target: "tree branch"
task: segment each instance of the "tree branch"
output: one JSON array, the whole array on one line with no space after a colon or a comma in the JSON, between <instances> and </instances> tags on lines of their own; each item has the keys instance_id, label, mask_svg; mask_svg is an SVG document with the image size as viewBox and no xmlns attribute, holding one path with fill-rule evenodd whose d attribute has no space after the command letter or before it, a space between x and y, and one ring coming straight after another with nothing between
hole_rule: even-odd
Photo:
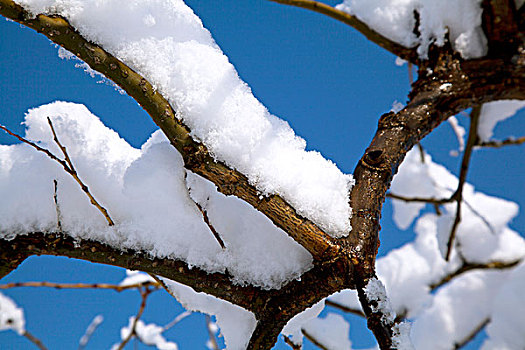
<instances>
[{"instance_id":1,"label":"tree branch","mask_svg":"<svg viewBox=\"0 0 525 350\"><path fill-rule=\"evenodd\" d=\"M128 335L124 338L117 348L117 350L121 350L124 349L125 345L135 336L137 336L136 329L137 324L143 313L145 309L147 299L151 291L149 288L145 287L140 289L141 299L141 303L138 311L135 317L134 318L131 328Z\"/></svg>"},{"instance_id":2,"label":"tree branch","mask_svg":"<svg viewBox=\"0 0 525 350\"><path fill-rule=\"evenodd\" d=\"M525 135L524 137L514 138L509 138L504 140L498 141L495 140L493 141L478 142L475 147L484 148L499 148L510 145L520 145L524 143L525 143Z\"/></svg>"},{"instance_id":3,"label":"tree branch","mask_svg":"<svg viewBox=\"0 0 525 350\"><path fill-rule=\"evenodd\" d=\"M301 331L305 338L307 339L320 349L323 350L330 350L325 346L317 339L312 335L305 330L303 329L301 329Z\"/></svg>"},{"instance_id":4,"label":"tree branch","mask_svg":"<svg viewBox=\"0 0 525 350\"><path fill-rule=\"evenodd\" d=\"M228 301L251 311L256 311L266 293L259 288L248 286L242 287L232 283L228 275L219 273L209 273L195 266L189 268L185 262L169 259L151 258L147 253L133 250L123 251L102 243L79 239L74 239L68 236L49 233L33 232L17 236L11 240L0 239L0 265L7 270L12 259L21 259L33 255L58 255L122 267L128 269L150 272L192 287L195 291L209 294Z\"/></svg>"},{"instance_id":5,"label":"tree branch","mask_svg":"<svg viewBox=\"0 0 525 350\"><path fill-rule=\"evenodd\" d=\"M118 285L99 283L90 284L78 283L56 283L43 281L41 282L17 282L0 285L0 289L7 289L23 287L44 287L58 289L110 289L119 292L130 289L134 289L142 287L150 286L159 287L158 283L150 282L141 283L122 286Z\"/></svg>"},{"instance_id":6,"label":"tree branch","mask_svg":"<svg viewBox=\"0 0 525 350\"><path fill-rule=\"evenodd\" d=\"M31 333L26 330L25 330L22 335L30 341L41 350L47 350L47 348L40 339L36 337Z\"/></svg>"},{"instance_id":7,"label":"tree branch","mask_svg":"<svg viewBox=\"0 0 525 350\"><path fill-rule=\"evenodd\" d=\"M486 102L503 99L525 99L525 71L522 59L524 54L520 53L517 60L492 59L464 61L447 46L439 48L431 47L429 51L429 60L422 63L420 67L418 77L409 96L410 100L404 109L397 113L389 112L380 118L375 136L354 171L355 185L351 191L350 198L353 215L351 219L352 231L349 236L336 241L352 252L350 258L354 265L354 281L363 287L374 274L375 258L378 250L381 209L393 176L409 150L443 121L465 109ZM370 322L366 298L360 298L363 309L369 320L369 327L374 333L382 349L390 347L388 331L378 322Z\"/></svg>"},{"instance_id":8,"label":"tree branch","mask_svg":"<svg viewBox=\"0 0 525 350\"><path fill-rule=\"evenodd\" d=\"M473 106L470 116L470 122L468 139L463 156L460 170L458 187L454 194L450 197L456 201L456 213L447 244L447 250L445 256L445 261L449 260L458 227L461 220L461 208L463 200L462 196L463 192L463 188L466 181L467 173L469 168L471 155L472 155L473 148L479 139L477 131L480 117L481 105Z\"/></svg>"},{"instance_id":9,"label":"tree branch","mask_svg":"<svg viewBox=\"0 0 525 350\"><path fill-rule=\"evenodd\" d=\"M465 346L476 337L479 333L483 331L483 330L490 321L490 318L485 318L487 319L482 320L476 328L469 334L463 339L456 343L455 344L454 349L460 349L464 347Z\"/></svg>"},{"instance_id":10,"label":"tree branch","mask_svg":"<svg viewBox=\"0 0 525 350\"><path fill-rule=\"evenodd\" d=\"M165 134L175 148L181 153L186 168L214 183L219 191L227 195L233 195L245 201L264 214L278 227L282 229L312 254L315 260L330 262L339 255L340 248L333 243L331 237L309 220L302 217L281 196L273 195L261 198L258 190L250 184L246 176L213 159L204 145L192 139L190 131L181 121L181 116L177 114L166 99L142 76L134 71L125 64L97 45L88 41L62 17L39 14L33 17L22 7L11 0L0 0L0 15L22 24L43 34L52 41L73 53L95 70L101 73L118 85L141 105Z\"/></svg>"},{"instance_id":11,"label":"tree branch","mask_svg":"<svg viewBox=\"0 0 525 350\"><path fill-rule=\"evenodd\" d=\"M429 286L432 292L433 292L453 279L467 272L474 270L499 269L497 270L509 269L514 267L518 265L522 260L517 260L515 261L509 262L495 261L481 264L477 263L472 263L464 262L461 267L450 273L442 277L440 281L434 283Z\"/></svg>"},{"instance_id":12,"label":"tree branch","mask_svg":"<svg viewBox=\"0 0 525 350\"><path fill-rule=\"evenodd\" d=\"M365 315L362 310L350 308L346 306L330 300L331 299L326 299L325 301L325 305L333 307L338 309L344 312L353 314L358 316L365 317Z\"/></svg>"},{"instance_id":13,"label":"tree branch","mask_svg":"<svg viewBox=\"0 0 525 350\"><path fill-rule=\"evenodd\" d=\"M407 48L383 36L372 29L365 23L356 17L346 12L337 9L321 2L310 0L269 0L278 3L303 8L328 16L352 27L364 35L367 39L399 57L414 64L418 65L418 56L415 48Z\"/></svg>"}]
</instances>

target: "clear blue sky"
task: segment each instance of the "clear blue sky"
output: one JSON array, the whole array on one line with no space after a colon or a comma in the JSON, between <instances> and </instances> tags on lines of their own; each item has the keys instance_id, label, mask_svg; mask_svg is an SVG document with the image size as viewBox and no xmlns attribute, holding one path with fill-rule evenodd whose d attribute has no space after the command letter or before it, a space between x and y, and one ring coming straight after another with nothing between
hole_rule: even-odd
<instances>
[{"instance_id":1,"label":"clear blue sky","mask_svg":"<svg viewBox=\"0 0 525 350\"><path fill-rule=\"evenodd\" d=\"M394 64L395 57L370 43L352 29L321 15L260 0L250 1L226 0L191 0L186 1L196 12L258 98L275 114L288 121L298 134L307 140L309 149L315 149L338 164L343 171L351 172L373 136L379 115L389 110L395 100L405 103L409 86L406 66L398 67ZM155 128L148 116L132 99L115 91L113 87L92 78L73 64L57 58L57 48L44 37L11 22L0 20L0 80L2 88L2 102L0 106L0 122L21 133L20 121L27 109L57 100L81 102L135 147L141 146ZM28 330L41 338L50 349L74 349L88 324L95 315L102 314L105 320L90 342L88 349L106 349L119 340L119 330L136 311L140 302L137 292L87 291L62 291L20 288L4 291L25 309ZM523 183L525 147L510 147L505 150L483 150L475 153L469 179L479 190L524 204L525 192ZM100 282L115 283L122 280L124 270L63 258L42 257L30 259L1 282L40 280L62 282ZM165 334L167 338L178 342L181 349L203 349L207 337L202 315L193 315ZM422 144L436 160L445 164L456 174L461 158L449 156L449 151L457 148L457 142L449 126L444 124ZM182 310L173 299L162 292L157 292L150 298L144 320L164 325ZM390 205L387 201L382 220L381 255L413 238L412 230L400 231L392 224ZM525 135L525 121L522 114L498 126L496 138ZM356 347L368 347L374 344L362 321L350 317L352 339ZM0 349L34 349L29 342L11 332L0 332ZM521 233L525 232L525 220L523 214L511 225ZM0 134L0 143L12 143L12 139Z\"/></svg>"}]
</instances>

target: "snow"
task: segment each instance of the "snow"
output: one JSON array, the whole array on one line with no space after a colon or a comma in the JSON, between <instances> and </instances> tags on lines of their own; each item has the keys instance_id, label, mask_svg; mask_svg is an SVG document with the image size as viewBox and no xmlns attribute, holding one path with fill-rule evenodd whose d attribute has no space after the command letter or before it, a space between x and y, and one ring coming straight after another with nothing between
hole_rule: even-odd
<instances>
[{"instance_id":1,"label":"snow","mask_svg":"<svg viewBox=\"0 0 525 350\"><path fill-rule=\"evenodd\" d=\"M197 293L191 288L173 281L163 279L170 291L187 310L202 312L216 317L217 324L223 337L228 350L240 350L245 349L256 326L256 319L252 313L237 306L204 293Z\"/></svg>"},{"instance_id":2,"label":"snow","mask_svg":"<svg viewBox=\"0 0 525 350\"><path fill-rule=\"evenodd\" d=\"M16 332L20 335L23 335L25 331L25 319L23 309L18 307L12 299L0 293L0 331L8 330L12 330Z\"/></svg>"},{"instance_id":3,"label":"snow","mask_svg":"<svg viewBox=\"0 0 525 350\"><path fill-rule=\"evenodd\" d=\"M116 224L109 228L103 215L93 206L74 180L55 162L25 144L18 144L0 147L0 235L6 237L29 232L53 232L57 230L57 215L53 199L54 191L53 180L58 179L58 197L63 231L74 238L100 241L121 249L133 249L147 252L153 257L167 257L180 259L211 272L228 270L236 283L249 283L266 288L279 288L283 283L296 278L311 267L312 257L307 251L270 222L266 217L244 202L234 197L227 197L217 192L213 184L184 170L181 156L169 143L159 130L139 149L135 149L104 125L82 105L62 102L56 102L29 111L25 120L27 131L25 136L57 155L61 155L54 141L46 118L50 116L61 143L65 146L80 177L86 184L95 198L105 207ZM226 245L226 249L222 249L205 223L202 214L190 197L188 189L206 211L210 220Z\"/></svg>"},{"instance_id":4,"label":"snow","mask_svg":"<svg viewBox=\"0 0 525 350\"><path fill-rule=\"evenodd\" d=\"M309 308L298 314L293 317L286 325L280 333L284 335L290 337L293 343L298 345L302 344L303 340L303 335L301 331L302 327L310 321L314 319L323 311L325 304L323 299Z\"/></svg>"},{"instance_id":5,"label":"snow","mask_svg":"<svg viewBox=\"0 0 525 350\"><path fill-rule=\"evenodd\" d=\"M350 230L350 220L351 210L348 203L348 194L353 182L352 176L343 174L331 161L325 159L317 152L305 150L306 142L296 135L286 122L272 115L253 95L249 87L240 79L235 70L196 15L180 0L132 0L99 1L87 0L21 0L17 1L33 13L59 14L65 17L88 39L100 45L145 77L165 96L180 114L194 137L205 144L213 156L246 175L251 183L264 195L279 194L293 206L299 214L308 218L335 237L346 236Z\"/></svg>"},{"instance_id":6,"label":"snow","mask_svg":"<svg viewBox=\"0 0 525 350\"><path fill-rule=\"evenodd\" d=\"M364 291L367 299L371 305L372 312L376 313L379 312L382 314L382 321L388 324L393 322L395 318L395 313L392 308L386 292L386 288L380 280L374 277L369 280L366 286Z\"/></svg>"},{"instance_id":7,"label":"snow","mask_svg":"<svg viewBox=\"0 0 525 350\"><path fill-rule=\"evenodd\" d=\"M354 15L380 34L406 47L417 47L418 54L423 58L427 57L429 45L434 43L439 46L444 45L447 32L453 48L466 59L476 58L484 56L487 51L487 42L481 27L481 0L465 0L461 1L451 0L345 0L336 6L338 9ZM419 15L419 25L416 29L415 10ZM413 31L417 31L421 34L417 36Z\"/></svg>"},{"instance_id":8,"label":"snow","mask_svg":"<svg viewBox=\"0 0 525 350\"><path fill-rule=\"evenodd\" d=\"M329 313L323 318L316 318L307 323L303 328L303 329L321 344L325 346L325 348L333 350L348 350L352 348L351 342L349 339L349 334L350 326L346 320L340 315L333 313Z\"/></svg>"},{"instance_id":9,"label":"snow","mask_svg":"<svg viewBox=\"0 0 525 350\"><path fill-rule=\"evenodd\" d=\"M126 270L126 275L125 279L120 282L119 285L123 287L128 286L149 283L147 282L151 282L155 283L156 281L148 274L143 273L139 271L131 270Z\"/></svg>"},{"instance_id":10,"label":"snow","mask_svg":"<svg viewBox=\"0 0 525 350\"><path fill-rule=\"evenodd\" d=\"M478 135L482 141L489 141L493 134L496 124L514 115L525 106L525 101L515 100L505 100L501 101L496 101L484 104L482 107L478 127Z\"/></svg>"},{"instance_id":11,"label":"snow","mask_svg":"<svg viewBox=\"0 0 525 350\"><path fill-rule=\"evenodd\" d=\"M135 329L135 333L142 343L146 345L154 346L160 350L178 350L178 347L176 343L168 341L162 336L162 332L164 331L163 327L157 325L152 323L146 324L141 320L139 319L136 324ZM129 335L132 330L135 317L133 316L129 318L129 324L121 329L121 336L122 340L126 339ZM114 347L115 349L118 347Z\"/></svg>"},{"instance_id":12,"label":"snow","mask_svg":"<svg viewBox=\"0 0 525 350\"><path fill-rule=\"evenodd\" d=\"M477 271L454 279L446 288L438 291L432 302L418 318L413 322L411 335L413 343L416 349L450 349L461 340L466 338L474 330L490 315L491 305L500 284L505 281L505 273L497 271Z\"/></svg>"},{"instance_id":13,"label":"snow","mask_svg":"<svg viewBox=\"0 0 525 350\"><path fill-rule=\"evenodd\" d=\"M465 141L464 137L466 133L465 128L460 125L458 119L454 116L450 116L447 120L457 138L458 142L458 150L456 151L452 151L449 153L453 156L458 156L459 152L463 152L465 148Z\"/></svg>"},{"instance_id":14,"label":"snow","mask_svg":"<svg viewBox=\"0 0 525 350\"><path fill-rule=\"evenodd\" d=\"M520 349L525 348L525 320L523 316L525 313L525 305L523 302L523 291L525 288L525 263L522 262L508 277L508 282L501 288L492 305L492 313L490 322L486 329L488 338L484 343L481 350L503 349Z\"/></svg>"}]
</instances>

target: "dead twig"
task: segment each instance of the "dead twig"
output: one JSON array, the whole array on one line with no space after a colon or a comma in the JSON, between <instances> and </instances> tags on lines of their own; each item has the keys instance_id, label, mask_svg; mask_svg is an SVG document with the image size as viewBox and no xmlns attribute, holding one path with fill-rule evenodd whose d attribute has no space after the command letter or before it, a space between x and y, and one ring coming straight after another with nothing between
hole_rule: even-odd
<instances>
[{"instance_id":1,"label":"dead twig","mask_svg":"<svg viewBox=\"0 0 525 350\"><path fill-rule=\"evenodd\" d=\"M325 300L325 305L333 307L338 309L344 312L353 314L361 317L365 317L364 313L360 309L356 309L350 308L341 304L335 302L328 299Z\"/></svg>"},{"instance_id":2,"label":"dead twig","mask_svg":"<svg viewBox=\"0 0 525 350\"><path fill-rule=\"evenodd\" d=\"M295 344L290 338L290 337L283 335L284 342L292 348L292 350L300 350L302 349L302 345Z\"/></svg>"},{"instance_id":3,"label":"dead twig","mask_svg":"<svg viewBox=\"0 0 525 350\"><path fill-rule=\"evenodd\" d=\"M45 287L59 289L111 289L120 292L126 290L152 286L157 288L160 286L154 282L148 282L123 286L119 285L108 284L98 283L93 284L75 283L58 283L48 282L42 281L44 282L17 282L0 285L0 289L8 289L22 287Z\"/></svg>"},{"instance_id":4,"label":"dead twig","mask_svg":"<svg viewBox=\"0 0 525 350\"><path fill-rule=\"evenodd\" d=\"M87 328L85 333L81 338L79 342L79 345L78 350L83 350L96 330L99 325L103 322L103 319L102 315L97 315L92 321Z\"/></svg>"},{"instance_id":5,"label":"dead twig","mask_svg":"<svg viewBox=\"0 0 525 350\"><path fill-rule=\"evenodd\" d=\"M59 141L50 118L48 117L47 119L53 134L54 140L61 150L64 155L65 160L60 159L48 150L43 148L32 142L14 133L4 126L0 124L0 129L15 137L22 142L27 144L32 147L38 151L45 153L49 158L59 163L63 167L66 172L72 176L89 198L91 202L104 216L108 222L108 226L113 226L114 223L106 209L99 204L90 192L88 187L82 182L77 173L65 148Z\"/></svg>"},{"instance_id":6,"label":"dead twig","mask_svg":"<svg viewBox=\"0 0 525 350\"><path fill-rule=\"evenodd\" d=\"M468 139L463 156L461 166L459 177L459 181L457 189L451 197L457 202L455 218L450 233L449 239L447 243L447 250L445 256L445 260L449 260L457 230L459 223L461 220L461 210L463 187L466 180L473 148L478 142L479 138L477 132L481 109L481 105L477 105L472 108L470 115L471 120L470 122Z\"/></svg>"},{"instance_id":7,"label":"dead twig","mask_svg":"<svg viewBox=\"0 0 525 350\"><path fill-rule=\"evenodd\" d=\"M481 264L471 263L465 262L457 269L442 277L438 282L434 283L429 286L432 292L436 290L440 287L449 282L453 279L467 272L474 270L499 269L497 270L509 269L514 267L518 265L522 260L517 260L515 261L509 262L495 261L487 263Z\"/></svg>"},{"instance_id":8,"label":"dead twig","mask_svg":"<svg viewBox=\"0 0 525 350\"><path fill-rule=\"evenodd\" d=\"M458 342L454 344L454 349L460 349L465 346L477 336L486 326L490 321L490 318L486 318L469 334L463 339Z\"/></svg>"},{"instance_id":9,"label":"dead twig","mask_svg":"<svg viewBox=\"0 0 525 350\"><path fill-rule=\"evenodd\" d=\"M307 0L269 0L281 4L302 8L323 14L348 25L352 27L364 35L367 39L385 49L405 60L417 64L418 62L418 56L415 48L407 48L383 36L369 27L367 24L357 18L357 17L328 5L317 1Z\"/></svg>"},{"instance_id":10,"label":"dead twig","mask_svg":"<svg viewBox=\"0 0 525 350\"><path fill-rule=\"evenodd\" d=\"M53 181L54 185L54 197L53 195L56 210L57 220L57 228L58 232L62 232L61 215L60 207L58 201L58 193L57 195L58 187L58 182L55 178Z\"/></svg>"},{"instance_id":11,"label":"dead twig","mask_svg":"<svg viewBox=\"0 0 525 350\"><path fill-rule=\"evenodd\" d=\"M142 298L140 306L138 311L133 321L132 326L128 335L122 341L117 348L117 350L122 350L125 346L133 337L137 335L136 330L137 325L139 320L142 316L143 313L145 309L147 299L149 295L153 290L146 287L140 289L141 298Z\"/></svg>"},{"instance_id":12,"label":"dead twig","mask_svg":"<svg viewBox=\"0 0 525 350\"><path fill-rule=\"evenodd\" d=\"M192 314L192 312L187 310L178 315L170 322L163 327L163 332L167 331L185 318Z\"/></svg>"},{"instance_id":13,"label":"dead twig","mask_svg":"<svg viewBox=\"0 0 525 350\"><path fill-rule=\"evenodd\" d=\"M312 335L303 329L301 329L301 331L305 338L307 339L320 349L323 350L329 350L327 347L320 343L321 342Z\"/></svg>"},{"instance_id":14,"label":"dead twig","mask_svg":"<svg viewBox=\"0 0 525 350\"><path fill-rule=\"evenodd\" d=\"M211 345L211 349L214 350L219 350L219 347L215 336L215 332L212 328L212 322L211 318L207 313L205 316L206 327L208 332L209 340L209 344Z\"/></svg>"},{"instance_id":15,"label":"dead twig","mask_svg":"<svg viewBox=\"0 0 525 350\"><path fill-rule=\"evenodd\" d=\"M207 214L207 211L199 204L195 201L194 202L195 204L201 213L202 213L203 219L206 224L221 247L223 249L225 249L225 245L222 239L219 234L211 223Z\"/></svg>"},{"instance_id":16,"label":"dead twig","mask_svg":"<svg viewBox=\"0 0 525 350\"><path fill-rule=\"evenodd\" d=\"M25 330L23 334L22 335L34 344L41 350L47 350L47 348L42 342L42 341L26 330Z\"/></svg>"},{"instance_id":17,"label":"dead twig","mask_svg":"<svg viewBox=\"0 0 525 350\"><path fill-rule=\"evenodd\" d=\"M77 173L69 156L65 147L59 141L56 133L50 118L47 116L48 123L51 129L55 143L57 144L65 157L65 162L69 165L65 169L75 180L79 184L81 188L90 200L91 204L95 206L104 216L108 222L108 226L113 226L114 223L106 209L102 206L97 201L90 192L87 186L82 182Z\"/></svg>"},{"instance_id":18,"label":"dead twig","mask_svg":"<svg viewBox=\"0 0 525 350\"><path fill-rule=\"evenodd\" d=\"M495 141L478 142L475 147L478 148L499 148L510 145L520 145L524 143L525 143L525 136L518 138L510 138L503 140L498 141L494 140Z\"/></svg>"}]
</instances>

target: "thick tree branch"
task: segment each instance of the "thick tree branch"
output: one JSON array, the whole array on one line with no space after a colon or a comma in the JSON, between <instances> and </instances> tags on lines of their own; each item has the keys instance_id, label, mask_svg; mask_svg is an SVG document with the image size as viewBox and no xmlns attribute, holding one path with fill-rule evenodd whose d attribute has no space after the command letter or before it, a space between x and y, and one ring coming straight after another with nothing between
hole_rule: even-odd
<instances>
[{"instance_id":1,"label":"thick tree branch","mask_svg":"<svg viewBox=\"0 0 525 350\"><path fill-rule=\"evenodd\" d=\"M485 102L502 99L525 99L525 71L522 58L523 52L516 60L492 59L464 61L448 47L441 48L431 47L428 60L420 67L418 80L413 85L413 89L409 96L410 100L406 107L398 113L389 112L380 118L377 132L354 171L355 185L352 190L350 203L354 213L351 219L352 231L348 237L339 240L340 244L350 251L356 274L354 281L364 286L369 278L374 276L375 257L379 246L379 237L381 209L392 178L409 150L443 121L465 109ZM379 322L375 323L369 321L369 325L378 340L381 348L390 348L388 331L383 328ZM369 305L362 305L367 318ZM366 302L366 298L360 298L361 302Z\"/></svg>"},{"instance_id":2,"label":"thick tree branch","mask_svg":"<svg viewBox=\"0 0 525 350\"><path fill-rule=\"evenodd\" d=\"M518 17L514 0L483 0L482 5L483 10L482 21L482 26L488 41L489 55L498 54L505 51L510 55L515 52L516 48L519 43L518 35Z\"/></svg>"},{"instance_id":3,"label":"thick tree branch","mask_svg":"<svg viewBox=\"0 0 525 350\"><path fill-rule=\"evenodd\" d=\"M103 243L72 238L64 235L36 232L18 235L12 240L0 240L0 265L7 269L12 259L19 257L18 261L32 255L52 255L63 256L122 267L128 269L150 272L192 287L196 292L203 292L231 302L252 311L257 311L262 301L259 299L263 293L259 288L254 287L234 285L226 274L216 273L209 274L195 266L189 268L185 262L169 259L150 258L147 253L129 250L125 251L113 248Z\"/></svg>"},{"instance_id":4,"label":"thick tree branch","mask_svg":"<svg viewBox=\"0 0 525 350\"><path fill-rule=\"evenodd\" d=\"M265 215L278 227L282 229L312 254L315 260L331 261L339 255L339 247L332 243L331 237L310 221L300 216L295 209L279 196L273 195L261 198L257 189L249 183L247 177L235 170L230 169L224 164L215 160L209 153L204 145L192 139L189 129L182 123L180 118L168 102L146 79L97 45L88 41L69 24L66 19L59 16L48 16L40 14L33 17L22 7L11 0L0 0L0 15L22 24L43 34L55 43L70 51L85 62L93 69L101 73L118 85L140 104L152 118L183 157L186 168L200 175L214 183L219 191L227 195L233 195L247 202Z\"/></svg>"},{"instance_id":5,"label":"thick tree branch","mask_svg":"<svg viewBox=\"0 0 525 350\"><path fill-rule=\"evenodd\" d=\"M352 27L364 35L367 39L399 57L414 64L418 64L418 55L415 48L407 48L383 36L372 29L365 23L357 18L357 17L328 5L317 1L309 0L269 0L278 3L303 8L328 16Z\"/></svg>"}]
</instances>

